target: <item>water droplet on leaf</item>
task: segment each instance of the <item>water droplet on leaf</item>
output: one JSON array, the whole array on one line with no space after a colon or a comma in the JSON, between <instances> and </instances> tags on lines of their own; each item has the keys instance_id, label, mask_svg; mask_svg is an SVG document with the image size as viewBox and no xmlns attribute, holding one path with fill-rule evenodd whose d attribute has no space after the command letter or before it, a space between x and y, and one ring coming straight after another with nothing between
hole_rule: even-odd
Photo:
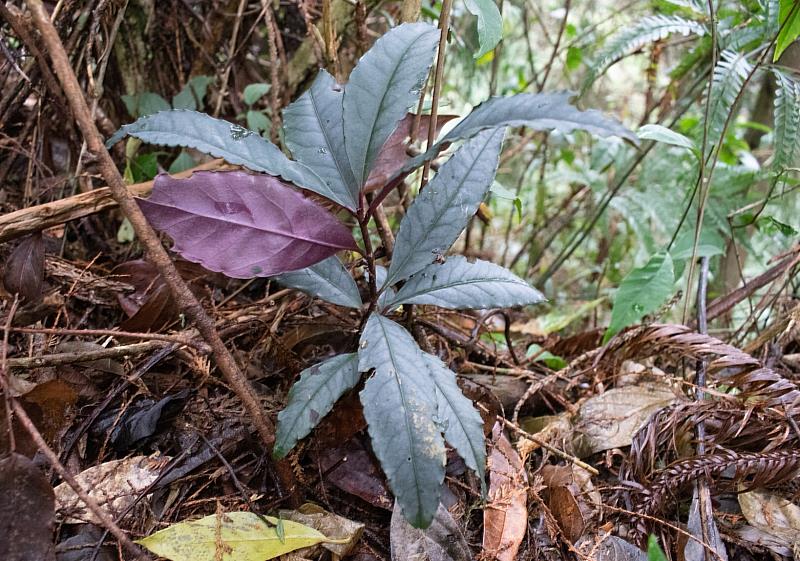
<instances>
[{"instance_id":1,"label":"water droplet on leaf","mask_svg":"<svg viewBox=\"0 0 800 561\"><path fill-rule=\"evenodd\" d=\"M231 124L230 127L230 132L231 138L235 141L241 140L253 134L253 131L239 125Z\"/></svg>"}]
</instances>

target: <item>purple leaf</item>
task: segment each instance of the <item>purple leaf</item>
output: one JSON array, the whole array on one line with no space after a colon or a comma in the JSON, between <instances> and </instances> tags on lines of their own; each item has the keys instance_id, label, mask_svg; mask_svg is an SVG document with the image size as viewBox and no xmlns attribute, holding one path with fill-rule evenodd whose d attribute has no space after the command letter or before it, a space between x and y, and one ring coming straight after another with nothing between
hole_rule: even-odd
<instances>
[{"instance_id":1,"label":"purple leaf","mask_svg":"<svg viewBox=\"0 0 800 561\"><path fill-rule=\"evenodd\" d=\"M357 249L352 233L330 213L275 177L237 172L198 172L186 179L177 179L162 174L156 178L151 198L138 200L143 212L154 227L168 234L174 241L173 249L187 260L199 263L208 269L236 278L266 277L311 266L343 249Z\"/></svg>"}]
</instances>

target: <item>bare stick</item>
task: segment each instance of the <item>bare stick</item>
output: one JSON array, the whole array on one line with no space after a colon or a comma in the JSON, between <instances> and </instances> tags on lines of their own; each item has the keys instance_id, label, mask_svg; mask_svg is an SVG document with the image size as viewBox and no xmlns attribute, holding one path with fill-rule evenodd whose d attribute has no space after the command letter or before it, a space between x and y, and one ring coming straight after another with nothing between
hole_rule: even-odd
<instances>
[{"instance_id":1,"label":"bare stick","mask_svg":"<svg viewBox=\"0 0 800 561\"><path fill-rule=\"evenodd\" d=\"M599 475L599 471L592 466L584 462L575 456L561 450L547 443L536 436L529 433L514 423L497 414L496 419L515 432L561 458L578 466L594 475ZM478 407L485 412L490 413L486 407L479 403Z\"/></svg>"},{"instance_id":2,"label":"bare stick","mask_svg":"<svg viewBox=\"0 0 800 561\"><path fill-rule=\"evenodd\" d=\"M108 186L58 200L17 210L0 216L0 243L62 224L71 220L79 219L118 206ZM216 159L182 172L173 175L179 178L187 177L197 171L216 169L223 167L223 160ZM153 180L126 186L132 195L141 196L149 194L153 187Z\"/></svg>"},{"instance_id":3,"label":"bare stick","mask_svg":"<svg viewBox=\"0 0 800 561\"><path fill-rule=\"evenodd\" d=\"M121 331L109 329L75 329L11 327L10 332L33 334L42 334L68 336L105 336L152 340L153 341L164 341L194 347L201 351L206 352L210 350L204 343L194 340L191 335L181 334L177 334L171 335L167 334L136 332Z\"/></svg>"},{"instance_id":4,"label":"bare stick","mask_svg":"<svg viewBox=\"0 0 800 561\"><path fill-rule=\"evenodd\" d=\"M132 196L105 146L101 135L93 121L82 90L71 66L63 45L40 0L25 0L28 6L52 61L54 69L72 109L78 125L86 141L88 149L96 158L102 175L109 187L112 196L130 222L150 261L155 265L169 287L178 305L195 324L203 337L211 347L216 364L230 386L241 400L266 446L271 449L275 439L273 423L266 416L248 381L241 371L214 327L214 323L177 271L169 256Z\"/></svg>"},{"instance_id":5,"label":"bare stick","mask_svg":"<svg viewBox=\"0 0 800 561\"><path fill-rule=\"evenodd\" d=\"M161 341L150 341L146 342L101 349L94 351L86 351L57 353L39 356L29 357L10 358L6 361L8 368L31 368L88 362L99 360L139 355L169 345Z\"/></svg>"}]
</instances>

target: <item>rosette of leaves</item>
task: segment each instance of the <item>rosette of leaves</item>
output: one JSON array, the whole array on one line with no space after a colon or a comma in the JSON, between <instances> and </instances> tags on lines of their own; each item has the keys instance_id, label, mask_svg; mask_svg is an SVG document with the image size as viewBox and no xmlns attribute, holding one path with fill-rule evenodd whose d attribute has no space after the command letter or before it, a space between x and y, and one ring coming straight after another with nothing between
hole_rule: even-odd
<instances>
[{"instance_id":1,"label":"rosette of leaves","mask_svg":"<svg viewBox=\"0 0 800 561\"><path fill-rule=\"evenodd\" d=\"M273 275L280 283L341 306L360 309L365 316L357 348L304 370L289 394L287 407L279 414L274 455L281 458L327 414L339 398L366 377L360 395L372 445L407 520L417 527L427 527L437 510L445 465L445 441L453 447L483 482L485 471L485 447L480 415L457 387L455 374L435 356L423 352L406 329L391 319L392 312L407 304L433 305L453 309L475 309L530 305L544 300L541 294L509 271L486 261L471 262L461 257L444 258L493 184L506 126L524 126L537 130L584 130L600 136L618 136L636 142L635 136L616 121L596 111L582 111L569 104L570 92L491 98L479 106L424 153L401 164L368 205L364 187L383 145L410 107L415 106L433 60L439 31L428 23L402 24L381 37L359 62L344 86L322 70L310 88L286 109L283 116L285 142L294 160L263 138L240 126L191 111L163 111L122 127L109 144L129 135L150 143L194 148L256 172L204 172L179 181L163 175L157 178L150 198L139 203L151 223L174 239L173 249L187 259L237 278ZM409 173L457 141L463 141L412 203L399 225L394 253L386 271L377 264L369 243L370 221L376 207ZM369 281L369 297L363 302L353 274L336 255L341 249L360 253ZM353 217L360 227L360 244L334 214L317 202L320 196ZM302 192L314 192L314 201Z\"/></svg>"}]
</instances>

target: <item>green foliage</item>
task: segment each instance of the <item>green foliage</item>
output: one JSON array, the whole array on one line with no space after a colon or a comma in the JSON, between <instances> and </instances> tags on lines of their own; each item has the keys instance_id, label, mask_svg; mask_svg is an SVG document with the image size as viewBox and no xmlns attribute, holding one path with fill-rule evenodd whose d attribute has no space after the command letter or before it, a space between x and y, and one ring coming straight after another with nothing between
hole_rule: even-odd
<instances>
[{"instance_id":1,"label":"green foliage","mask_svg":"<svg viewBox=\"0 0 800 561\"><path fill-rule=\"evenodd\" d=\"M477 17L477 29L479 41L479 50L475 53L474 58L478 59L494 49L502 38L503 26L502 16L497 6L493 0L465 0L465 4L469 12Z\"/></svg>"},{"instance_id":2,"label":"green foliage","mask_svg":"<svg viewBox=\"0 0 800 561\"><path fill-rule=\"evenodd\" d=\"M675 279L672 257L666 252L659 252L652 256L645 266L635 269L625 277L615 295L610 324L604 336L604 343L618 333L625 327L638 321L648 314L656 310L667 301L672 294Z\"/></svg>"},{"instance_id":3,"label":"green foliage","mask_svg":"<svg viewBox=\"0 0 800 561\"><path fill-rule=\"evenodd\" d=\"M773 60L777 61L785 50L800 36L800 5L794 0L780 0L779 9L779 14L780 30L777 38Z\"/></svg>"},{"instance_id":4,"label":"green foliage","mask_svg":"<svg viewBox=\"0 0 800 561\"><path fill-rule=\"evenodd\" d=\"M719 142L729 114L732 112L737 102L745 80L752 71L752 67L744 55L729 51L723 51L713 73L712 84L709 102L708 121L707 125L709 146Z\"/></svg>"},{"instance_id":5,"label":"green foliage","mask_svg":"<svg viewBox=\"0 0 800 561\"><path fill-rule=\"evenodd\" d=\"M700 23L677 16L667 16L657 15L644 17L636 24L621 31L595 56L589 67L589 72L584 82L583 89L587 89L601 73L624 56L646 45L665 38L672 34L677 33L687 36L693 34L701 36L706 33L705 27Z\"/></svg>"},{"instance_id":6,"label":"green foliage","mask_svg":"<svg viewBox=\"0 0 800 561\"><path fill-rule=\"evenodd\" d=\"M423 353L408 330L385 316L406 303L465 309L529 305L543 301L544 296L510 271L488 262L445 257L493 186L506 126L521 126L567 134L580 129L602 137L616 136L637 144L637 137L618 122L594 110L580 111L569 103L572 93L494 97L476 108L424 153L401 163L377 195L379 201L403 177L440 153L443 147L463 141L414 200L401 221L388 271L377 263L374 253L358 248L363 258L352 266L376 277L370 284L369 299L364 303L353 275L333 253L334 249L351 247L338 230L345 228L332 216L275 179L236 172L196 174L185 180L162 179L148 202L140 202L147 215L174 238L176 252L239 276L260 275L265 265L278 282L341 306L358 309L366 319L356 352L333 357L304 371L289 395L287 408L279 415L275 455L280 458L309 433L342 394L357 385L362 374L367 375L360 397L373 447L404 515L414 526L427 527L437 510L445 463L445 438L485 483L485 453L480 416L456 385L455 376L437 357ZM409 108L418 103L419 91L431 66L439 31L427 24L404 24L383 35L358 63L346 85L339 85L325 72L284 112L284 138L295 159L289 159L279 148L250 130L194 111L161 111L126 125L109 140L109 145L128 135L149 143L200 150L314 192L349 211L367 237L374 210L366 204L364 188L382 146ZM247 245L247 253L217 251L220 236L260 240ZM288 238L296 245L311 244L317 262L296 264L308 255L285 245ZM248 89L247 100L255 103L266 88ZM203 226L203 231L185 227L187 219ZM320 230L320 220L333 224Z\"/></svg>"},{"instance_id":7,"label":"green foliage","mask_svg":"<svg viewBox=\"0 0 800 561\"><path fill-rule=\"evenodd\" d=\"M775 100L774 125L774 140L775 150L772 163L774 168L779 171L791 166L795 165L800 143L800 83L775 69L774 74L777 84L777 88Z\"/></svg>"},{"instance_id":8,"label":"green foliage","mask_svg":"<svg viewBox=\"0 0 800 561\"><path fill-rule=\"evenodd\" d=\"M667 558L664 552L661 548L656 537L653 535L648 536L648 544L647 555L648 561L667 561Z\"/></svg>"}]
</instances>

